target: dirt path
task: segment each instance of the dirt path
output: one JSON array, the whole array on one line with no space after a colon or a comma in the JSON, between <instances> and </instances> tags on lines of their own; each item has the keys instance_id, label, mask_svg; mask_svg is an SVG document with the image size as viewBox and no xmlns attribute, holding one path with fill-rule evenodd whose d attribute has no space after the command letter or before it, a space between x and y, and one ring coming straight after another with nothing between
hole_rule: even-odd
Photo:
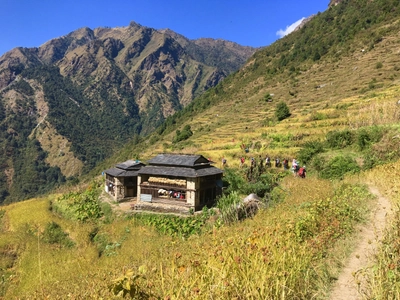
<instances>
[{"instance_id":1,"label":"dirt path","mask_svg":"<svg viewBox=\"0 0 400 300\"><path fill-rule=\"evenodd\" d=\"M371 264L373 252L374 254L382 238L387 219L386 217L391 211L391 204L389 200L381 195L375 187L370 187L370 192L377 196L377 201L371 213L370 218L363 227L360 228L359 242L350 257L342 271L332 291L330 299L333 300L352 300L365 299L366 283L362 272Z\"/></svg>"}]
</instances>

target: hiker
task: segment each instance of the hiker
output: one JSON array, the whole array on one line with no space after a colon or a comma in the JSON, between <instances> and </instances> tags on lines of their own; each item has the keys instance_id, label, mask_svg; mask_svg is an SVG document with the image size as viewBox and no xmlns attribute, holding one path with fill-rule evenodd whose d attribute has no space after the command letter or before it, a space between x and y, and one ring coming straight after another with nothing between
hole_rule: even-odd
<instances>
[{"instance_id":1,"label":"hiker","mask_svg":"<svg viewBox=\"0 0 400 300\"><path fill-rule=\"evenodd\" d=\"M277 158L275 160L275 166L277 169L280 165L280 160L281 159Z\"/></svg>"},{"instance_id":2,"label":"hiker","mask_svg":"<svg viewBox=\"0 0 400 300\"><path fill-rule=\"evenodd\" d=\"M240 159L240 168L242 168L244 164L245 160L244 156L243 158L242 156Z\"/></svg>"},{"instance_id":3,"label":"hiker","mask_svg":"<svg viewBox=\"0 0 400 300\"><path fill-rule=\"evenodd\" d=\"M224 167L226 165L227 161L223 156L222 161L222 167Z\"/></svg>"},{"instance_id":4,"label":"hiker","mask_svg":"<svg viewBox=\"0 0 400 300\"><path fill-rule=\"evenodd\" d=\"M265 161L266 163L266 167L271 167L271 163L270 158L267 154Z\"/></svg>"},{"instance_id":5,"label":"hiker","mask_svg":"<svg viewBox=\"0 0 400 300\"><path fill-rule=\"evenodd\" d=\"M254 157L251 157L251 166L252 168L255 167L256 163Z\"/></svg>"},{"instance_id":6,"label":"hiker","mask_svg":"<svg viewBox=\"0 0 400 300\"><path fill-rule=\"evenodd\" d=\"M306 176L306 167L304 166L300 168L298 172L298 176L302 178L305 178Z\"/></svg>"},{"instance_id":7,"label":"hiker","mask_svg":"<svg viewBox=\"0 0 400 300\"><path fill-rule=\"evenodd\" d=\"M287 159L284 159L283 164L283 169L285 170L289 170L289 166L288 161Z\"/></svg>"},{"instance_id":8,"label":"hiker","mask_svg":"<svg viewBox=\"0 0 400 300\"><path fill-rule=\"evenodd\" d=\"M292 165L292 171L294 176L296 176L298 171L299 171L299 167L298 162L294 159L293 158Z\"/></svg>"}]
</instances>

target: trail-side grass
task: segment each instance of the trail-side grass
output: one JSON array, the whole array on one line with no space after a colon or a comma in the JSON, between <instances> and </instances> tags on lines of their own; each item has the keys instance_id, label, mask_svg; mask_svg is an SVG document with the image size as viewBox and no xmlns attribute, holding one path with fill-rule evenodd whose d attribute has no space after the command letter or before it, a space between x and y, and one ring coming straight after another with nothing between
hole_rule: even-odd
<instances>
[{"instance_id":1,"label":"trail-side grass","mask_svg":"<svg viewBox=\"0 0 400 300\"><path fill-rule=\"evenodd\" d=\"M378 253L373 257L375 262L371 268L367 271L368 276L367 279L368 285L367 297L374 299L400 299L400 233L399 229L400 211L400 179L400 161L380 166L372 170L367 174L366 179L372 184L378 187L381 193L392 202L392 211L387 214L388 222L384 235L382 243L380 244Z\"/></svg>"},{"instance_id":2,"label":"trail-side grass","mask_svg":"<svg viewBox=\"0 0 400 300\"><path fill-rule=\"evenodd\" d=\"M12 230L7 233L7 239L12 234L19 237L18 262L13 279L9 281L5 297L63 298L69 296L77 298L113 298L110 289L114 280L130 270L138 276L136 282L143 294L161 298L219 299L238 298L255 299L294 298L307 299L311 297L323 298L336 274L326 262L333 259L337 242L351 236L351 229L365 212L359 209L369 197L361 187L337 186L330 182L313 178L302 179L290 177L285 178L281 188L285 195L284 199L250 219L228 226L210 228L201 235L194 235L184 240L160 234L134 218L120 218L111 223L84 223L60 218L48 209L48 199L32 200L32 209L36 201L34 216L28 216L22 221L17 213L20 203L5 208ZM57 222L75 243L73 248L64 248L44 243L40 238L44 225L51 221ZM98 246L91 236L94 231L105 239L105 247L100 257Z\"/></svg>"}]
</instances>

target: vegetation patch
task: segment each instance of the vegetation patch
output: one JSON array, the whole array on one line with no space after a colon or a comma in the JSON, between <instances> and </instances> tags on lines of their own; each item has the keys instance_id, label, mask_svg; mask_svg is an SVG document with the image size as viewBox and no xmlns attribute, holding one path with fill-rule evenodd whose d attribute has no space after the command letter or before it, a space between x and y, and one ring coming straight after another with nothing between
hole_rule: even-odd
<instances>
[{"instance_id":1,"label":"vegetation patch","mask_svg":"<svg viewBox=\"0 0 400 300\"><path fill-rule=\"evenodd\" d=\"M178 143L178 142L186 140L192 136L193 134L192 130L190 125L185 125L185 127L181 130L183 131L177 130L176 131L176 135L173 140L173 143Z\"/></svg>"},{"instance_id":2,"label":"vegetation patch","mask_svg":"<svg viewBox=\"0 0 400 300\"><path fill-rule=\"evenodd\" d=\"M4 224L4 220L6 211L2 209L0 209L0 232L2 232L3 231L5 226Z\"/></svg>"},{"instance_id":3,"label":"vegetation patch","mask_svg":"<svg viewBox=\"0 0 400 300\"><path fill-rule=\"evenodd\" d=\"M56 245L60 247L64 247L69 248L73 247L75 244L70 238L68 234L69 233L64 232L61 227L60 225L53 221L47 224L42 235L42 240L46 243Z\"/></svg>"},{"instance_id":4,"label":"vegetation patch","mask_svg":"<svg viewBox=\"0 0 400 300\"><path fill-rule=\"evenodd\" d=\"M195 216L189 217L183 217L167 215L149 214L140 214L133 217L137 220L142 224L147 225L153 226L158 232L172 236L176 237L185 238L195 234L200 234L202 230L211 216L215 215L214 210L204 207L201 214Z\"/></svg>"},{"instance_id":5,"label":"vegetation patch","mask_svg":"<svg viewBox=\"0 0 400 300\"><path fill-rule=\"evenodd\" d=\"M297 157L299 161L303 163L307 163L311 161L314 156L325 151L324 149L324 145L322 142L318 141L310 141L305 143L303 147L298 153Z\"/></svg>"},{"instance_id":6,"label":"vegetation patch","mask_svg":"<svg viewBox=\"0 0 400 300\"><path fill-rule=\"evenodd\" d=\"M280 121L281 121L289 117L290 117L291 114L289 108L285 102L281 101L276 105L275 116L279 122Z\"/></svg>"},{"instance_id":7,"label":"vegetation patch","mask_svg":"<svg viewBox=\"0 0 400 300\"><path fill-rule=\"evenodd\" d=\"M363 213L360 211L361 207L357 207L356 203L352 203L349 198L357 199L360 198L366 198L369 194L365 186L358 186L342 185L336 192L332 198L322 199L312 203L306 202L301 205L302 215L295 223L295 234L299 241L308 241L315 250L315 246L322 251L327 250L326 246L330 244L333 245L334 241L352 232L354 223L361 221Z\"/></svg>"},{"instance_id":8,"label":"vegetation patch","mask_svg":"<svg viewBox=\"0 0 400 300\"><path fill-rule=\"evenodd\" d=\"M13 245L7 245L0 247L0 297L4 297L5 294L10 283L12 283L13 277L13 271L12 269L17 261L18 257L16 247Z\"/></svg>"},{"instance_id":9,"label":"vegetation patch","mask_svg":"<svg viewBox=\"0 0 400 300\"><path fill-rule=\"evenodd\" d=\"M332 131L328 132L326 136L326 140L328 147L332 148L333 149L342 149L353 144L354 140L354 133L347 129L346 130L340 131Z\"/></svg>"},{"instance_id":10,"label":"vegetation patch","mask_svg":"<svg viewBox=\"0 0 400 300\"><path fill-rule=\"evenodd\" d=\"M52 209L56 212L68 218L81 221L85 221L98 219L104 215L98 200L100 194L100 190L93 182L93 186L89 186L85 191L81 192L72 192L65 194L53 201L52 205Z\"/></svg>"},{"instance_id":11,"label":"vegetation patch","mask_svg":"<svg viewBox=\"0 0 400 300\"><path fill-rule=\"evenodd\" d=\"M321 178L326 179L335 179L339 180L343 179L345 174L351 174L358 173L361 169L357 163L354 158L349 155L339 155L332 158L326 162L322 159L317 159L313 161L315 167L319 170L319 174Z\"/></svg>"}]
</instances>

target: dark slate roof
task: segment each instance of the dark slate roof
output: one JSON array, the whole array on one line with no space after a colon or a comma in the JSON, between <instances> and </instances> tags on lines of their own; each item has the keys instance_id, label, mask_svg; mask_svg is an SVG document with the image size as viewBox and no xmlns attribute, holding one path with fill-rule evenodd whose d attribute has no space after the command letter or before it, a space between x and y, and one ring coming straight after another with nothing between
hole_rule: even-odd
<instances>
[{"instance_id":1,"label":"dark slate roof","mask_svg":"<svg viewBox=\"0 0 400 300\"><path fill-rule=\"evenodd\" d=\"M145 166L145 164L144 164L139 161L128 160L124 162L116 165L117 168L125 170L138 170L143 166Z\"/></svg>"},{"instance_id":2,"label":"dark slate roof","mask_svg":"<svg viewBox=\"0 0 400 300\"><path fill-rule=\"evenodd\" d=\"M201 155L181 154L160 154L148 161L148 164L153 165L175 166L182 167L192 167L204 165L209 165L210 161Z\"/></svg>"},{"instance_id":3,"label":"dark slate roof","mask_svg":"<svg viewBox=\"0 0 400 300\"><path fill-rule=\"evenodd\" d=\"M153 166L145 166L138 171L139 176L140 175L144 174L148 175L163 176L186 177L190 178L201 177L219 174L223 174L223 171L217 168L212 166L198 169L181 167L175 167Z\"/></svg>"},{"instance_id":4,"label":"dark slate roof","mask_svg":"<svg viewBox=\"0 0 400 300\"><path fill-rule=\"evenodd\" d=\"M114 177L133 177L138 176L138 171L140 170L125 170L118 168L112 168L104 171L105 173Z\"/></svg>"}]
</instances>

